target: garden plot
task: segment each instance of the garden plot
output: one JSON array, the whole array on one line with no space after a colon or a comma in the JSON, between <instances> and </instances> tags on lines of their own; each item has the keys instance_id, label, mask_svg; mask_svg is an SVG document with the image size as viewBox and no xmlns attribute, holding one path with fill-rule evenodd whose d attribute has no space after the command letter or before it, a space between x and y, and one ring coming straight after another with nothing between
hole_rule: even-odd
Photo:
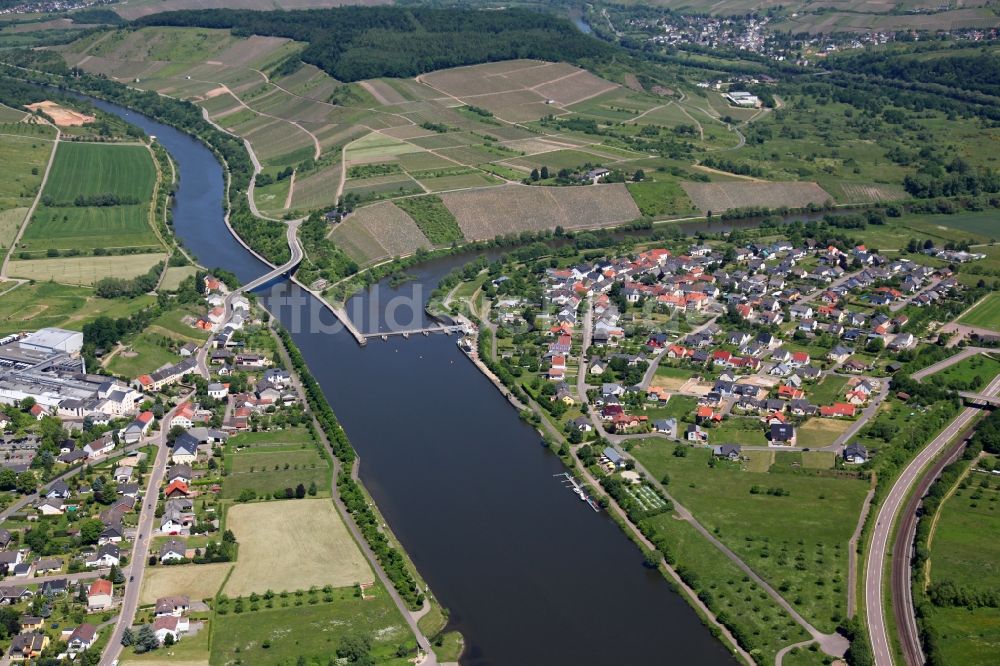
<instances>
[{"instance_id":1,"label":"garden plot","mask_svg":"<svg viewBox=\"0 0 1000 666\"><path fill-rule=\"evenodd\" d=\"M628 495L640 506L643 511L652 511L666 507L666 503L664 499L657 495L655 491L647 485L643 484L636 486L631 486L627 488Z\"/></svg>"}]
</instances>

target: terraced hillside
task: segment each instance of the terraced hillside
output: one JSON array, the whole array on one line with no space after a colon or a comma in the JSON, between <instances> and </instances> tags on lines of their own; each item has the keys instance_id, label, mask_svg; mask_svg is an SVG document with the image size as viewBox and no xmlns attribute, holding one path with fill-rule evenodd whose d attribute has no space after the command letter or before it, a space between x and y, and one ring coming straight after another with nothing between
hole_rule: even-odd
<instances>
[{"instance_id":1,"label":"terraced hillside","mask_svg":"<svg viewBox=\"0 0 1000 666\"><path fill-rule=\"evenodd\" d=\"M227 30L183 27L150 27L95 33L59 49L69 65L196 103L218 127L244 138L263 167L253 194L260 212L274 218L330 209L342 202L359 211L327 236L360 265L414 252L420 248L511 233L556 228L592 228L629 222L644 216L666 219L698 215L701 211L680 185L686 181L731 181L730 175L696 166L704 156L739 149L744 137L715 110L673 91L649 92L631 89L571 64L530 60L508 60L430 72L409 79L380 78L344 83L297 59L308 45L279 37L236 37ZM431 196L439 195L443 214L454 218L450 231L413 217L405 206L371 204ZM593 185L583 174L605 168L615 185Z\"/></svg>"}]
</instances>

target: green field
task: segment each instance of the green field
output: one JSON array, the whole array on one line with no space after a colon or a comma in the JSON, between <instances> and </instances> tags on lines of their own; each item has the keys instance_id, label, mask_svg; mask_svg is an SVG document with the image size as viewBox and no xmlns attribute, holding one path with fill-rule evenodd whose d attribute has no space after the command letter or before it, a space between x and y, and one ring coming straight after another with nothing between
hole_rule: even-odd
<instances>
[{"instance_id":1,"label":"green field","mask_svg":"<svg viewBox=\"0 0 1000 666\"><path fill-rule=\"evenodd\" d=\"M439 196L425 196L398 200L394 203L413 218L417 225L432 244L441 245L464 240L462 232L458 225L454 216L445 206Z\"/></svg>"},{"instance_id":2,"label":"green field","mask_svg":"<svg viewBox=\"0 0 1000 666\"><path fill-rule=\"evenodd\" d=\"M930 622L938 634L938 642L943 663L956 666L978 666L984 664L995 663L1000 646L1000 608L979 608L973 611L963 608L947 608L931 607Z\"/></svg>"},{"instance_id":3,"label":"green field","mask_svg":"<svg viewBox=\"0 0 1000 666\"><path fill-rule=\"evenodd\" d=\"M184 317L196 319L202 315L202 310L197 306L188 305L175 308L165 311L149 324L152 329L183 341L203 342L210 337L211 332L190 326L183 321Z\"/></svg>"},{"instance_id":4,"label":"green field","mask_svg":"<svg viewBox=\"0 0 1000 666\"><path fill-rule=\"evenodd\" d=\"M230 438L227 443L229 447L269 447L295 444L299 445L312 444L312 435L304 428L296 427L278 431L240 433Z\"/></svg>"},{"instance_id":5,"label":"green field","mask_svg":"<svg viewBox=\"0 0 1000 666\"><path fill-rule=\"evenodd\" d=\"M817 405L829 405L838 401L843 401L845 394L845 387L850 378L828 374L823 377L822 381L815 385L807 388L807 395L811 403Z\"/></svg>"},{"instance_id":6,"label":"green field","mask_svg":"<svg viewBox=\"0 0 1000 666\"><path fill-rule=\"evenodd\" d=\"M672 216L686 214L697 215L698 211L693 207L689 198L676 181L647 181L638 183L630 183L626 186L644 216L657 217Z\"/></svg>"},{"instance_id":7,"label":"green field","mask_svg":"<svg viewBox=\"0 0 1000 666\"><path fill-rule=\"evenodd\" d=\"M145 146L131 145L76 143L69 142L60 144L43 196L51 196L56 202L71 202L79 195L88 196L113 193L122 197L131 197L143 201L150 199L155 179L155 170L149 153Z\"/></svg>"},{"instance_id":8,"label":"green field","mask_svg":"<svg viewBox=\"0 0 1000 666\"><path fill-rule=\"evenodd\" d=\"M752 417L730 417L725 419L718 425L707 430L709 437L709 443L715 445L733 443L742 445L767 446L769 441L766 439L764 426L758 418Z\"/></svg>"},{"instance_id":9,"label":"green field","mask_svg":"<svg viewBox=\"0 0 1000 666\"><path fill-rule=\"evenodd\" d=\"M132 379L141 375L150 373L165 365L178 362L181 358L169 349L169 339L161 335L144 331L138 335L127 344L126 349L115 355L106 365L107 369L116 374Z\"/></svg>"},{"instance_id":10,"label":"green field","mask_svg":"<svg viewBox=\"0 0 1000 666\"><path fill-rule=\"evenodd\" d=\"M947 388L963 391L977 391L987 385L1000 371L1000 361L991 355L977 354L961 361L932 375L928 380L933 384Z\"/></svg>"},{"instance_id":11,"label":"green field","mask_svg":"<svg viewBox=\"0 0 1000 666\"><path fill-rule=\"evenodd\" d=\"M1000 529L1000 480L988 473L971 471L939 508L930 547L928 571L931 585L949 582L967 590L995 592L1000 586L1000 546L997 539ZM961 607L943 607L928 603L929 616L928 621L935 632L942 662L959 666L992 663L1000 647L1000 609L984 607L972 609ZM995 457L986 457L983 462L994 463Z\"/></svg>"},{"instance_id":12,"label":"green field","mask_svg":"<svg viewBox=\"0 0 1000 666\"><path fill-rule=\"evenodd\" d=\"M239 660L243 663L264 666L282 666L295 663L295 659L302 656L326 662L345 638L360 635L368 635L372 640L372 655L376 663L406 666L408 657L396 657L396 649L403 644L415 649L416 645L401 616L383 588L377 585L366 592L376 598L364 600L356 597L354 588L335 588L329 593L321 591L315 595L320 603L310 604L308 594L279 596L272 600L273 609L268 609L265 602L260 602L258 610L216 616L212 639L210 663L214 666L234 663ZM372 627L379 627L373 634Z\"/></svg>"},{"instance_id":13,"label":"green field","mask_svg":"<svg viewBox=\"0 0 1000 666\"><path fill-rule=\"evenodd\" d=\"M828 476L821 470L807 470L800 452L775 452L775 462L768 473L744 471L738 463L719 463L710 467L711 451L707 449L690 449L684 457L673 456L674 446L655 440L648 440L630 451L657 479L669 474L668 490L694 514L696 518L773 585L808 619L824 631L832 631L846 612L847 543L854 530L867 488L867 482L847 477ZM766 492L778 487L789 494L780 496ZM810 466L820 467L821 460L810 461Z\"/></svg>"},{"instance_id":14,"label":"green field","mask_svg":"<svg viewBox=\"0 0 1000 666\"><path fill-rule=\"evenodd\" d=\"M19 251L31 252L31 258L43 257L49 249L90 251L99 248L144 247L159 246L159 241L149 223L149 206L156 175L150 154L144 146L63 142L59 146L42 198L42 204L36 211L25 232ZM93 197L112 196L111 205L91 205Z\"/></svg>"},{"instance_id":15,"label":"green field","mask_svg":"<svg viewBox=\"0 0 1000 666\"><path fill-rule=\"evenodd\" d=\"M1000 293L990 293L970 310L960 317L959 322L971 326L1000 331Z\"/></svg>"},{"instance_id":16,"label":"green field","mask_svg":"<svg viewBox=\"0 0 1000 666\"><path fill-rule=\"evenodd\" d=\"M127 247L159 247L159 241L149 224L149 205L128 205L105 207L54 207L39 206L23 236L18 248L19 252L31 252L36 258L51 248L60 250L105 248L109 249Z\"/></svg>"},{"instance_id":17,"label":"green field","mask_svg":"<svg viewBox=\"0 0 1000 666\"><path fill-rule=\"evenodd\" d=\"M265 447L258 445L227 456L226 463L228 473L223 482L223 487L220 497L226 499L236 499L244 489L252 489L260 496L270 496L273 492L295 487L300 483L308 488L312 482L316 484L319 496L329 495L331 469L327 460L310 443L297 446L291 445Z\"/></svg>"},{"instance_id":18,"label":"green field","mask_svg":"<svg viewBox=\"0 0 1000 666\"><path fill-rule=\"evenodd\" d=\"M997 538L1000 532L1000 480L985 473L972 472L968 477L967 487L961 487L941 506L931 548L930 561L930 576L932 582L950 581L958 585L987 589L1000 589L1000 543ZM983 487L984 481L989 487Z\"/></svg>"},{"instance_id":19,"label":"green field","mask_svg":"<svg viewBox=\"0 0 1000 666\"><path fill-rule=\"evenodd\" d=\"M670 555L687 582L703 592L706 605L717 615L723 615L727 625L737 628L752 648L760 653L761 663L773 663L775 653L787 644L806 640L808 636L789 614L720 551L706 540L690 524L676 519L668 511L645 521L668 546Z\"/></svg>"},{"instance_id":20,"label":"green field","mask_svg":"<svg viewBox=\"0 0 1000 666\"><path fill-rule=\"evenodd\" d=\"M146 307L155 301L154 297L146 295L128 300L111 300L95 298L92 290L49 282L40 282L36 284L23 284L0 298L0 334L52 326L80 330L84 324L104 315L114 318L125 317Z\"/></svg>"},{"instance_id":21,"label":"green field","mask_svg":"<svg viewBox=\"0 0 1000 666\"><path fill-rule=\"evenodd\" d=\"M52 141L40 136L38 137L15 135L7 133L8 126L0 124L0 162L4 167L4 178L0 180L0 209L7 208L9 200L20 200L29 202L36 194L53 145Z\"/></svg>"}]
</instances>

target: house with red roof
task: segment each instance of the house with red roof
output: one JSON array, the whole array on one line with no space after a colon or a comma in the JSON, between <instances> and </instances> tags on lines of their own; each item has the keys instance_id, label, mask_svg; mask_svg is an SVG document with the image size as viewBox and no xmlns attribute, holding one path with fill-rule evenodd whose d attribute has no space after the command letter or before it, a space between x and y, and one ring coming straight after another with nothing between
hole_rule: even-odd
<instances>
[{"instance_id":1,"label":"house with red roof","mask_svg":"<svg viewBox=\"0 0 1000 666\"><path fill-rule=\"evenodd\" d=\"M837 402L832 405L820 407L820 416L836 418L843 417L853 417L856 412L855 406L847 403Z\"/></svg>"},{"instance_id":2,"label":"house with red roof","mask_svg":"<svg viewBox=\"0 0 1000 666\"><path fill-rule=\"evenodd\" d=\"M89 586L87 595L88 609L92 611L99 610L104 610L110 608L113 602L113 585L111 581L103 579L97 579Z\"/></svg>"},{"instance_id":3,"label":"house with red roof","mask_svg":"<svg viewBox=\"0 0 1000 666\"><path fill-rule=\"evenodd\" d=\"M164 490L164 495L166 498L187 497L190 493L187 484L179 480L173 480Z\"/></svg>"}]
</instances>

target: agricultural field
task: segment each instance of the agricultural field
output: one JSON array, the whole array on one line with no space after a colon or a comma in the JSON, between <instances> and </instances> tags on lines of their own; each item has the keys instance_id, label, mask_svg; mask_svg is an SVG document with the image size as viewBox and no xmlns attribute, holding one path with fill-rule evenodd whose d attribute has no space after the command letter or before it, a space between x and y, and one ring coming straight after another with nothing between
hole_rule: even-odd
<instances>
[{"instance_id":1,"label":"agricultural field","mask_svg":"<svg viewBox=\"0 0 1000 666\"><path fill-rule=\"evenodd\" d=\"M39 281L51 281L64 284L89 286L106 277L115 277L127 279L148 273L157 263L164 262L167 258L165 254L138 254L107 257L96 256L68 257L53 259L35 259L11 261L9 265L9 275Z\"/></svg>"},{"instance_id":2,"label":"agricultural field","mask_svg":"<svg viewBox=\"0 0 1000 666\"><path fill-rule=\"evenodd\" d=\"M766 473L744 471L739 464L719 462L710 467L711 451L704 448L686 449L687 455L680 457L673 455L675 445L658 440L645 440L630 451L657 479L669 474L669 491L708 528L783 594L808 619L825 631L832 631L846 612L847 543L854 530L868 483L850 476L829 476L821 470L807 470L800 452L775 452L775 462ZM772 520L775 515L783 516L781 521Z\"/></svg>"},{"instance_id":3,"label":"agricultural field","mask_svg":"<svg viewBox=\"0 0 1000 666\"><path fill-rule=\"evenodd\" d=\"M1000 331L1000 294L996 293L991 293L984 298L971 309L962 315L959 319L959 323L992 330Z\"/></svg>"},{"instance_id":4,"label":"agricultural field","mask_svg":"<svg viewBox=\"0 0 1000 666\"><path fill-rule=\"evenodd\" d=\"M238 659L243 663L265 666L281 666L295 662L296 657L316 658L325 663L336 650L341 641L348 637L366 635L371 637L373 663L404 666L409 662L407 656L396 657L397 648L403 644L415 650L413 637L385 589L377 585L365 591L371 597L363 600L355 595L356 588L335 588L328 592L322 591L315 595L318 604L295 595L280 595L258 609L255 604L248 612L216 615L212 639L210 664L234 664Z\"/></svg>"},{"instance_id":5,"label":"agricultural field","mask_svg":"<svg viewBox=\"0 0 1000 666\"><path fill-rule=\"evenodd\" d=\"M226 461L228 473L224 480L220 498L235 499L245 490L252 490L259 496L266 497L301 484L306 487L315 484L320 495L329 493L331 471L328 461L318 453L312 444L302 444L300 448L292 450L269 451L256 447L228 455Z\"/></svg>"},{"instance_id":6,"label":"agricultural field","mask_svg":"<svg viewBox=\"0 0 1000 666\"><path fill-rule=\"evenodd\" d=\"M145 146L64 142L59 145L41 202L26 230L18 249L18 254L29 253L32 258L43 256L49 250L76 250L87 252L100 248L105 249L125 247L160 247L159 241L149 223L149 205L156 175L150 154Z\"/></svg>"},{"instance_id":7,"label":"agricultural field","mask_svg":"<svg viewBox=\"0 0 1000 666\"><path fill-rule=\"evenodd\" d=\"M71 202L78 196L85 197L110 193L120 196L145 201L150 197L155 179L155 172L151 157L145 146L135 145L95 144L69 142L60 144L43 197L50 197L57 202Z\"/></svg>"},{"instance_id":8,"label":"agricultural field","mask_svg":"<svg viewBox=\"0 0 1000 666\"><path fill-rule=\"evenodd\" d=\"M456 219L466 239L487 239L499 235L524 231L538 231L561 226L567 229L585 229L632 221L640 217L640 212L624 185L602 185L549 188L514 185L506 185L500 187L442 194L441 199Z\"/></svg>"},{"instance_id":9,"label":"agricultural field","mask_svg":"<svg viewBox=\"0 0 1000 666\"><path fill-rule=\"evenodd\" d=\"M235 504L226 513L226 524L235 534L240 545L236 567L226 584L225 593L231 596L248 595L253 592L306 590L313 586L345 587L374 580L373 572L329 499L303 499Z\"/></svg>"},{"instance_id":10,"label":"agricultural field","mask_svg":"<svg viewBox=\"0 0 1000 666\"><path fill-rule=\"evenodd\" d=\"M408 255L420 248L430 248L431 244L426 235L415 220L403 210L392 202L381 202L361 208L333 228L330 236L334 243L360 264L364 264L399 255Z\"/></svg>"},{"instance_id":11,"label":"agricultural field","mask_svg":"<svg viewBox=\"0 0 1000 666\"><path fill-rule=\"evenodd\" d=\"M160 597L172 595L187 595L193 600L209 599L215 596L233 565L229 563L216 563L214 564L193 564L173 566L159 566L149 567L145 570L140 598L140 604L152 604Z\"/></svg>"},{"instance_id":12,"label":"agricultural field","mask_svg":"<svg viewBox=\"0 0 1000 666\"><path fill-rule=\"evenodd\" d=\"M732 208L757 207L773 207L786 206L792 208L800 208L810 204L822 204L832 199L829 194L815 183L805 182L786 182L776 183L760 181L730 181L710 183L690 182L682 182L682 187L697 208L703 212L720 212Z\"/></svg>"}]
</instances>

